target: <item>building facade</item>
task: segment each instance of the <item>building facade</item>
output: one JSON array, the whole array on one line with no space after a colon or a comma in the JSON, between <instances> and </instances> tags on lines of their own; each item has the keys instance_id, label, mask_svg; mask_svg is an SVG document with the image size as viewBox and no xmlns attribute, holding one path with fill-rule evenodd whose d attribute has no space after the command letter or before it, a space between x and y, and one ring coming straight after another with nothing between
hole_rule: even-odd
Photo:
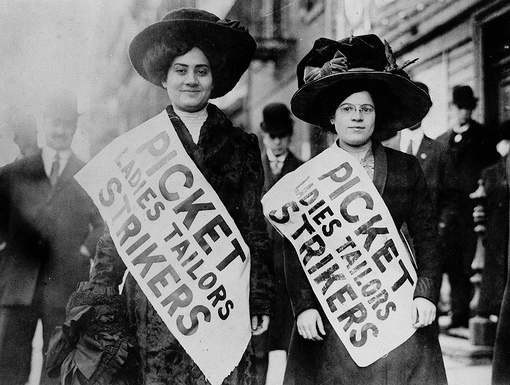
<instances>
[{"instance_id":1,"label":"building facade","mask_svg":"<svg viewBox=\"0 0 510 385\"><path fill-rule=\"evenodd\" d=\"M407 68L413 79L427 84L434 104L422 125L429 136L436 137L449 128L451 91L455 85L464 84L470 85L479 99L478 107L474 112L474 118L486 124L488 130L496 130L502 122L510 119L510 22L510 3L506 0L304 0L297 1L283 0L237 0L226 17L233 19L240 19L257 39L259 46L256 59L242 82L242 111L237 116L242 126L254 132L258 132L261 118L261 111L265 104L276 101L288 104L297 88L295 72L297 62L308 52L316 38L323 37L338 39L354 34L374 33L390 43L399 63L418 58L417 62ZM293 148L305 161L331 143L332 138L297 120Z\"/></svg>"}]
</instances>

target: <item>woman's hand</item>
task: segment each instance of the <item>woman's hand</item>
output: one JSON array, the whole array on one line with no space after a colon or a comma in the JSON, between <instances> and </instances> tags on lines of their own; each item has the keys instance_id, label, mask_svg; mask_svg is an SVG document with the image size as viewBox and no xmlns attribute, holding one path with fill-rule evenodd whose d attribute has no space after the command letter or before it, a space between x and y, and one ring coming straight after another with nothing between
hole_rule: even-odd
<instances>
[{"instance_id":1,"label":"woman's hand","mask_svg":"<svg viewBox=\"0 0 510 385\"><path fill-rule=\"evenodd\" d=\"M321 317L319 313L316 309L307 309L298 315L296 323L297 329L299 333L303 338L315 341L322 341L323 339L320 335L326 335Z\"/></svg>"},{"instance_id":2,"label":"woman's hand","mask_svg":"<svg viewBox=\"0 0 510 385\"><path fill-rule=\"evenodd\" d=\"M270 319L271 318L267 315L263 315L259 316L252 316L251 321L252 335L259 335L267 331L269 325Z\"/></svg>"},{"instance_id":3,"label":"woman's hand","mask_svg":"<svg viewBox=\"0 0 510 385\"><path fill-rule=\"evenodd\" d=\"M436 306L432 302L427 299L420 297L416 297L413 302L413 325L415 328L419 328L427 326L431 324L435 320L436 314Z\"/></svg>"}]
</instances>

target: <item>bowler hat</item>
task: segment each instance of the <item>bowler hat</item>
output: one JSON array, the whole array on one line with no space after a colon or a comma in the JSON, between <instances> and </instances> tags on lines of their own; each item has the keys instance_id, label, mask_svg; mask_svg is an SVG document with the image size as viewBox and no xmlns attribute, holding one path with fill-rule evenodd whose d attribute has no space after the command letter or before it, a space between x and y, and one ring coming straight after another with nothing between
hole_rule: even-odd
<instances>
[{"instance_id":1,"label":"bowler hat","mask_svg":"<svg viewBox=\"0 0 510 385\"><path fill-rule=\"evenodd\" d=\"M478 98L474 97L473 91L470 86L466 85L462 85L453 87L452 96L452 101L458 108L463 109L473 110L477 104Z\"/></svg>"},{"instance_id":2,"label":"bowler hat","mask_svg":"<svg viewBox=\"0 0 510 385\"><path fill-rule=\"evenodd\" d=\"M292 135L293 131L293 122L290 111L286 105L282 103L272 103L265 106L262 112L263 116L263 120L261 124L261 129L270 135L277 137Z\"/></svg>"},{"instance_id":3,"label":"bowler hat","mask_svg":"<svg viewBox=\"0 0 510 385\"><path fill-rule=\"evenodd\" d=\"M206 11L192 8L183 8L167 13L161 20L149 26L135 36L129 46L129 54L132 65L141 76L157 86L162 87L160 74L144 65L148 52L154 52L155 47L163 44L169 47L181 47L183 41L191 42L199 46L210 62L212 55L219 55L223 58L215 66L211 65L213 77L214 87L211 93L211 98L216 98L224 95L234 87L248 67L256 49L256 42L246 29L240 25L238 21L223 20L213 14ZM152 60L164 61L168 53L162 52Z\"/></svg>"},{"instance_id":4,"label":"bowler hat","mask_svg":"<svg viewBox=\"0 0 510 385\"><path fill-rule=\"evenodd\" d=\"M56 119L69 120L78 119L79 116L78 111L78 106L77 95L71 90L64 88L56 88L50 90L44 98L43 113L46 116Z\"/></svg>"},{"instance_id":5,"label":"bowler hat","mask_svg":"<svg viewBox=\"0 0 510 385\"><path fill-rule=\"evenodd\" d=\"M339 103L353 93L365 90L369 91L374 99L376 111L376 125L374 133L375 138L390 136L397 131L414 125L425 116L432 104L428 93L414 83L403 69L412 61L398 67L388 42L383 43L375 34L368 35L354 36L337 41L324 38L316 40L312 49L298 64L297 71L299 89L291 99L291 109L294 115L304 121L335 133L334 127L330 121Z\"/></svg>"}]
</instances>

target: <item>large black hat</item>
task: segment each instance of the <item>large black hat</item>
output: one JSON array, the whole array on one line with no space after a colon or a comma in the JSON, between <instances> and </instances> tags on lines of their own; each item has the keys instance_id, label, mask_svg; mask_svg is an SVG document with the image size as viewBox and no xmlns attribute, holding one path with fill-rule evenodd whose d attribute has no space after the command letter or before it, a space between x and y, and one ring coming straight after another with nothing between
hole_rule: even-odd
<instances>
[{"instance_id":1,"label":"large black hat","mask_svg":"<svg viewBox=\"0 0 510 385\"><path fill-rule=\"evenodd\" d=\"M263 116L263 120L261 124L261 129L265 132L275 137L280 137L285 136L292 135L293 131L293 122L289 108L285 104L281 103L270 103L264 107L262 112Z\"/></svg>"},{"instance_id":2,"label":"large black hat","mask_svg":"<svg viewBox=\"0 0 510 385\"><path fill-rule=\"evenodd\" d=\"M383 42L375 35L355 36L336 41L325 38L316 40L312 49L299 63L297 67L298 84L299 88L291 100L291 109L294 115L304 121L335 133L334 127L330 121L339 103L353 93L365 90L370 91L376 105L376 127L374 133L374 137L386 137L399 130L412 126L422 120L432 104L428 93L414 83L403 69L412 61L398 68L389 44Z\"/></svg>"},{"instance_id":3,"label":"large black hat","mask_svg":"<svg viewBox=\"0 0 510 385\"><path fill-rule=\"evenodd\" d=\"M211 63L213 74L214 87L211 94L211 99L223 96L234 87L248 67L256 50L256 42L246 29L240 25L238 21L222 20L215 15L206 11L192 8L183 8L167 13L162 20L149 26L139 33L132 41L129 48L129 55L133 66L142 77L157 86L162 87L160 74L152 70L144 63L149 50L154 57L155 47L162 44L169 46L180 46L184 40L196 42L209 60L211 56L222 56L215 66ZM151 60L164 60L167 53L161 51L161 58L157 56Z\"/></svg>"},{"instance_id":4,"label":"large black hat","mask_svg":"<svg viewBox=\"0 0 510 385\"><path fill-rule=\"evenodd\" d=\"M463 109L473 110L477 104L478 98L474 97L473 91L470 86L466 85L460 85L454 87L452 93L452 101L458 108Z\"/></svg>"}]
</instances>

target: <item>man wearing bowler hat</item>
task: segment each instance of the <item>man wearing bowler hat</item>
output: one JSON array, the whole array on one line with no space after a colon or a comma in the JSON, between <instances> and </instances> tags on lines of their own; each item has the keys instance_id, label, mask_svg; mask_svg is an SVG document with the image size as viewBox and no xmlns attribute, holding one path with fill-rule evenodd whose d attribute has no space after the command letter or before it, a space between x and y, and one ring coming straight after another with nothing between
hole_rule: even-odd
<instances>
[{"instance_id":1,"label":"man wearing bowler hat","mask_svg":"<svg viewBox=\"0 0 510 385\"><path fill-rule=\"evenodd\" d=\"M482 170L497 161L499 157L496 147L495 135L471 118L478 100L473 94L471 87L467 85L461 85L453 88L452 99L452 109L454 120L453 127L436 139L447 149L443 164L444 179L442 182L438 200L439 216L439 231L443 248L444 270L448 277L451 289L450 295L451 307L451 322L448 328L467 327L470 316L469 304L472 296L472 286L470 282L472 260L476 249L476 235L473 230L473 223L472 216L474 203L468 195L477 189Z\"/></svg>"},{"instance_id":2,"label":"man wearing bowler hat","mask_svg":"<svg viewBox=\"0 0 510 385\"><path fill-rule=\"evenodd\" d=\"M75 290L77 283L87 279L90 271L90 259L95 251L95 247L103 228L103 222L94 204L74 179L74 175L84 164L71 151L71 143L77 127L78 116L76 94L64 89L57 89L49 92L42 109L41 123L46 145L34 154L22 158L4 167L0 172L0 240L7 244L0 254L0 384L24 385L28 381L31 361L32 341L38 320L42 320L44 347L45 352L53 329L65 321L65 307L70 294ZM41 384L56 383L43 374Z\"/></svg>"},{"instance_id":3,"label":"man wearing bowler hat","mask_svg":"<svg viewBox=\"0 0 510 385\"><path fill-rule=\"evenodd\" d=\"M291 245L268 223L268 231L270 236L273 253L272 258L275 276L276 300L275 315L269 327L269 334L253 337L260 342L257 346L256 352L260 369L257 373L262 377L260 383L264 383L266 368L269 362L268 375L268 380L274 379L278 376L282 376L285 369L286 356L290 340L294 319L286 287L283 263L283 252L296 254ZM260 124L263 136L264 150L262 156L265 180L263 191L263 195L277 182L285 175L296 169L304 163L289 150L293 133L293 122L289 108L284 103L270 103L262 110L263 120Z\"/></svg>"}]
</instances>

